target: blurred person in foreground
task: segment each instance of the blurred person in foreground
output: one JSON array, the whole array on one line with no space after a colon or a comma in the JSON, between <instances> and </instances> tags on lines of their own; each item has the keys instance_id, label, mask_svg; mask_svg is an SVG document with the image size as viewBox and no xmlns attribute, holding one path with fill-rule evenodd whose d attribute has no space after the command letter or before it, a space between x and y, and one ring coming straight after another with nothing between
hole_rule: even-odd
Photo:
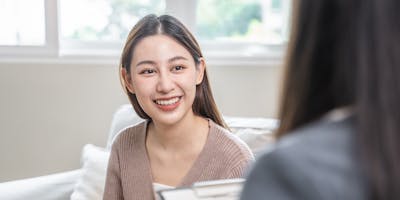
<instances>
[{"instance_id":1,"label":"blurred person in foreground","mask_svg":"<svg viewBox=\"0 0 400 200\"><path fill-rule=\"evenodd\" d=\"M327 199L382 199L389 200L400 199L400 34L400 1L396 0L296 0L293 5L292 31L288 50L286 68L280 112L281 123L277 133L279 140L273 149L259 157L249 174L241 195L241 200L266 199L277 199L281 200L292 199L322 200Z\"/></svg>"}]
</instances>

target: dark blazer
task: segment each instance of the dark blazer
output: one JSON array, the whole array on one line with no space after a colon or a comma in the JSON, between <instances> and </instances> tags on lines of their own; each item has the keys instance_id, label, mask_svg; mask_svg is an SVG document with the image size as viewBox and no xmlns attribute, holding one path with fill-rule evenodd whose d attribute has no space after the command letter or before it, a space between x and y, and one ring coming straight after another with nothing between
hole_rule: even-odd
<instances>
[{"instance_id":1,"label":"dark blazer","mask_svg":"<svg viewBox=\"0 0 400 200\"><path fill-rule=\"evenodd\" d=\"M338 121L334 121L323 119L312 123L296 130L292 133L282 138L271 151L265 153L257 159L248 176L241 195L241 200L269 199L274 200L290 200L294 199L315 200L342 200L349 199L353 200L366 199L367 195L366 182L362 172L356 149L354 134L354 117L350 117Z\"/></svg>"}]
</instances>

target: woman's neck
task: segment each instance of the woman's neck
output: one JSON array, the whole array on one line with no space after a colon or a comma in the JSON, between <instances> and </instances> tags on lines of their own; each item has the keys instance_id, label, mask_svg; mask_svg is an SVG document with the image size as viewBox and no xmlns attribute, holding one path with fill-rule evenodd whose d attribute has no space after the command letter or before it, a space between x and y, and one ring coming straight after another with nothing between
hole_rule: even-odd
<instances>
[{"instance_id":1,"label":"woman's neck","mask_svg":"<svg viewBox=\"0 0 400 200\"><path fill-rule=\"evenodd\" d=\"M194 115L190 117L187 117L178 123L171 125L164 125L158 124L154 122L149 123L149 126L147 132L147 138L146 143L152 147L159 148L165 151L171 151L173 152L185 150L187 148L194 149L198 148L202 148L205 142L208 135L208 128L209 130L208 120L202 117L196 116Z\"/></svg>"}]
</instances>

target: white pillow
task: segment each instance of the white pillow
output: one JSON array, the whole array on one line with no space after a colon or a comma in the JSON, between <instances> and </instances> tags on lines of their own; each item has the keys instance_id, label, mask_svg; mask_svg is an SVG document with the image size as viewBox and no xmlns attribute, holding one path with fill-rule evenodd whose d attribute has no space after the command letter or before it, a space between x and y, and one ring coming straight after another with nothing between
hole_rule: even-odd
<instances>
[{"instance_id":1,"label":"white pillow","mask_svg":"<svg viewBox=\"0 0 400 200\"><path fill-rule=\"evenodd\" d=\"M274 133L270 130L261 129L247 128L236 128L232 129L233 132L234 133L248 145L252 152L256 157L267 148L269 148L271 144L275 143L275 137Z\"/></svg>"},{"instance_id":2,"label":"white pillow","mask_svg":"<svg viewBox=\"0 0 400 200\"><path fill-rule=\"evenodd\" d=\"M127 127L131 126L138 123L142 122L144 119L140 118L136 113L133 108L130 104L124 104L117 109L113 116L107 142L107 147L106 145L107 150L111 150L111 147L114 140L121 131Z\"/></svg>"},{"instance_id":3,"label":"white pillow","mask_svg":"<svg viewBox=\"0 0 400 200\"><path fill-rule=\"evenodd\" d=\"M103 148L90 144L86 144L83 149L81 161L83 164L81 177L78 180L71 195L71 200L101 200L103 195L105 182L106 172L109 157L110 153Z\"/></svg>"},{"instance_id":4,"label":"white pillow","mask_svg":"<svg viewBox=\"0 0 400 200\"><path fill-rule=\"evenodd\" d=\"M230 127L231 131L246 143L256 157L259 153L263 151L275 142L275 135L274 133L279 124L278 120L271 118L265 118L243 117L236 117L224 116L224 119L229 127Z\"/></svg>"}]
</instances>

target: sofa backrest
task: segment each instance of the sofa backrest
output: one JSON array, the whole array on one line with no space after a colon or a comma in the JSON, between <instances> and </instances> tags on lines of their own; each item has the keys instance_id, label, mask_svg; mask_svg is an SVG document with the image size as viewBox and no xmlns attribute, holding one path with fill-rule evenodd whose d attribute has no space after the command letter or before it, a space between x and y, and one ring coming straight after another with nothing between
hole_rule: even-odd
<instances>
[{"instance_id":1,"label":"sofa backrest","mask_svg":"<svg viewBox=\"0 0 400 200\"><path fill-rule=\"evenodd\" d=\"M118 134L119 133L126 128L132 125L142 122L144 119L140 118L136 113L133 108L130 104L124 104L119 107L115 112L113 116L109 133L106 149L110 150L113 142L115 138Z\"/></svg>"},{"instance_id":2,"label":"sofa backrest","mask_svg":"<svg viewBox=\"0 0 400 200\"><path fill-rule=\"evenodd\" d=\"M274 141L274 131L278 125L278 120L270 118L263 118L241 117L224 116L224 120L230 128L233 133L237 135L245 142L246 142L255 155L260 151L266 146ZM130 126L134 125L143 121L144 119L140 118L136 113L130 104L124 104L117 109L113 116L110 129L106 148L110 150L113 142L116 137L121 131Z\"/></svg>"}]
</instances>

